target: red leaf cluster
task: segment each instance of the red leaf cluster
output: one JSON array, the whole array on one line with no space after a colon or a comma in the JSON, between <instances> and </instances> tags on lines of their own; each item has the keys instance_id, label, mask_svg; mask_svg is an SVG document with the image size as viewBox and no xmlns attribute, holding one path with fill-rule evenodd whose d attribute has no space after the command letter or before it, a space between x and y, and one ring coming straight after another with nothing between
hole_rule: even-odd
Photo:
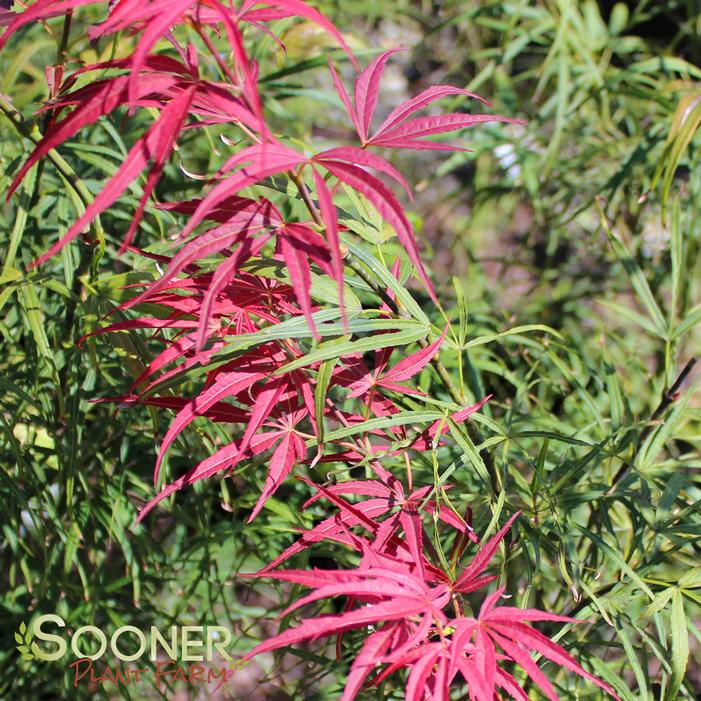
<instances>
[{"instance_id":1,"label":"red leaf cluster","mask_svg":"<svg viewBox=\"0 0 701 701\"><path fill-rule=\"evenodd\" d=\"M314 590L280 613L280 618L305 605L337 597L345 597L342 613L317 615L262 642L247 654L247 659L271 650L363 629L365 638L348 676L342 700L350 701L365 687L374 687L401 668L408 668L405 696L409 701L448 701L451 686L459 676L467 686L471 701L492 701L502 693L519 701L528 701L527 692L503 665L509 661L518 665L551 701L558 701L555 689L531 657L531 651L584 678L616 697L614 689L583 669L564 649L528 624L540 621L579 623L574 619L537 610L497 605L504 592L503 586L485 597L477 616L467 615L463 595L474 592L496 578L483 575L517 514L513 515L502 529L482 546L456 576L432 564L421 515L440 508L427 498L426 488L404 498L401 485L394 485L394 493L380 481L317 488L340 509L339 513L300 537L303 544L286 557L322 538L341 542L359 552L359 566L350 570L272 570L284 557L255 575L302 585ZM451 516L443 521L457 529L459 535L472 534L467 525ZM353 505L338 497L339 493L369 495L369 499ZM459 560L468 541L457 538L452 562ZM351 533L352 526L361 526L365 535ZM432 505L425 512L422 504Z\"/></svg>"}]
</instances>

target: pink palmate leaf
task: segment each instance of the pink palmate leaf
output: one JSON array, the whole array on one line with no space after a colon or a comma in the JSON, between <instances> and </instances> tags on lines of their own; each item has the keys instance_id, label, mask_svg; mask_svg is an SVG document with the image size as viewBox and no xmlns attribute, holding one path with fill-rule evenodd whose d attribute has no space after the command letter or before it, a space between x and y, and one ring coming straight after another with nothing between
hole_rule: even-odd
<instances>
[{"instance_id":1,"label":"pink palmate leaf","mask_svg":"<svg viewBox=\"0 0 701 701\"><path fill-rule=\"evenodd\" d=\"M495 554L499 545L515 520L519 516L520 512L515 512L507 522L478 552L467 567L465 568L457 579L454 585L455 591L459 591L465 593L469 591L473 591L475 587L475 583L488 566Z\"/></svg>"},{"instance_id":2,"label":"pink palmate leaf","mask_svg":"<svg viewBox=\"0 0 701 701\"><path fill-rule=\"evenodd\" d=\"M304 459L306 451L305 441L293 430L295 426L291 425L281 432L282 437L270 460L268 475L262 492L248 520L249 524L256 517L267 501L275 492L296 463Z\"/></svg>"},{"instance_id":3,"label":"pink palmate leaf","mask_svg":"<svg viewBox=\"0 0 701 701\"><path fill-rule=\"evenodd\" d=\"M420 544L424 537L419 531L420 523L417 519L417 508L429 513L437 512L440 520L467 535L471 533L469 527L455 514L448 509L438 509L435 501L426 498L431 488L422 487L406 495L403 484L392 478L388 484L375 480L350 480L326 487L306 502L304 509L322 497L357 496L368 497L353 504L350 509L343 500L335 502L341 509L340 513L326 518L311 529L302 533L299 539L264 568L261 572L274 569L296 554L303 551L314 543L324 540L334 541L354 547L355 543L348 539L346 530L359 525L365 527L377 534L382 519L389 519L392 536L401 524L405 531L410 530L412 543L406 546L408 568L412 568L411 561L422 570L428 565L422 557Z\"/></svg>"},{"instance_id":4,"label":"pink palmate leaf","mask_svg":"<svg viewBox=\"0 0 701 701\"><path fill-rule=\"evenodd\" d=\"M551 683L530 656L529 651L533 651L595 684L613 697L618 698L612 687L585 670L560 646L527 624L527 622L552 621L577 624L578 620L533 609L519 609L512 607L500 607L496 604L505 589L501 588L484 599L478 619L455 619L449 623L454 630L453 640L456 651L472 641L473 649L467 682L471 683L472 675L479 676L484 683L478 686L474 695L475 701L492 701L494 685L498 683L497 668L498 657L497 650L501 650L503 656L518 664L551 701L558 701L558 696ZM520 698L518 693L512 693L513 698Z\"/></svg>"},{"instance_id":5,"label":"pink palmate leaf","mask_svg":"<svg viewBox=\"0 0 701 701\"><path fill-rule=\"evenodd\" d=\"M415 376L427 365L438 352L447 332L447 326L439 338L431 344L405 357L390 369L386 369L386 362L378 362L377 353L375 367L372 373L365 371L364 364L357 366L355 373L359 378L351 381L348 386L351 391L349 397L357 397L365 395L375 388L382 388L404 394L421 394L413 388L398 384ZM352 373L349 379L353 377Z\"/></svg>"},{"instance_id":6,"label":"pink palmate leaf","mask_svg":"<svg viewBox=\"0 0 701 701\"><path fill-rule=\"evenodd\" d=\"M235 244L268 228L280 225L281 219L277 210L270 202L264 199L258 201L245 198L230 198L222 206L208 212L208 217L220 222L220 226L209 230L186 243L170 261L168 267L159 280L150 285L144 292L125 303L119 308L127 308L135 306L154 296L178 275L189 267L192 263L230 247ZM167 208L191 215L200 207L201 201L195 201L191 203L178 203Z\"/></svg>"},{"instance_id":7,"label":"pink palmate leaf","mask_svg":"<svg viewBox=\"0 0 701 701\"><path fill-rule=\"evenodd\" d=\"M356 79L354 104L351 100L331 62L330 67L335 87L355 127L363 147L374 146L393 148L448 150L467 150L453 145L420 140L424 137L454 131L480 123L498 121L522 125L523 121L495 115L455 113L411 119L411 115L443 97L461 95L476 99L489 106L485 99L469 91L455 87L442 85L431 86L413 98L394 108L374 134L370 135L370 128L378 98L380 82L388 59L402 48L394 48L379 54Z\"/></svg>"},{"instance_id":8,"label":"pink palmate leaf","mask_svg":"<svg viewBox=\"0 0 701 701\"><path fill-rule=\"evenodd\" d=\"M306 586L311 586L317 590L294 603L283 615L313 601L338 596L349 596L362 605L338 615L326 615L305 620L297 627L283 632L261 643L246 655L246 660L261 653L306 640L310 640L373 624L416 617L421 620L444 622L443 608L449 600L450 595L446 584L428 585L418 576L383 567L361 566L355 570L326 571L321 582L309 582ZM298 573L293 572L265 572L265 577L284 580ZM298 581L305 583L306 572L300 572ZM332 574L336 575L330 582L327 577Z\"/></svg>"},{"instance_id":9,"label":"pink palmate leaf","mask_svg":"<svg viewBox=\"0 0 701 701\"><path fill-rule=\"evenodd\" d=\"M280 437L276 434L263 433L256 436L250 443L246 453L242 453L237 442L228 444L191 469L184 475L166 486L140 510L136 521L137 525L162 501L179 490L196 482L214 475L232 467L245 458L253 457L270 448Z\"/></svg>"},{"instance_id":10,"label":"pink palmate leaf","mask_svg":"<svg viewBox=\"0 0 701 701\"><path fill-rule=\"evenodd\" d=\"M450 699L450 688L458 673L463 677L471 701L494 701L497 689L518 701L523 701L529 697L513 676L501 667L508 662L518 664L551 701L558 701L553 686L528 652L533 651L595 684L616 698L612 688L585 670L557 644L530 626L530 622L545 621L576 623L574 619L537 610L497 606L504 589L499 589L485 597L478 618L448 618L442 610L458 595L459 587L447 577L432 580L427 571L378 548L384 525L369 520L375 541L352 535L346 528L347 542L363 553L359 567L348 570L313 570L263 571L257 575L308 586L315 591L293 602L280 616L320 600L340 596L347 600L343 612L303 620L299 625L258 644L246 658L282 647L363 628L365 640L351 668L342 699L350 701L368 684L375 686L402 667L409 669L404 696L416 700ZM387 487L373 482L352 481L347 484L318 489L348 513L361 513L333 493L342 490L351 494L370 494L376 499ZM424 550L423 530L417 520L418 512L406 511L402 516L406 547L414 562L419 561L418 550ZM485 569L505 531L503 527L477 554L467 570L471 583ZM370 674L382 667L381 671L369 682ZM484 585L493 578L481 578ZM357 523L368 520L364 514Z\"/></svg>"}]
</instances>

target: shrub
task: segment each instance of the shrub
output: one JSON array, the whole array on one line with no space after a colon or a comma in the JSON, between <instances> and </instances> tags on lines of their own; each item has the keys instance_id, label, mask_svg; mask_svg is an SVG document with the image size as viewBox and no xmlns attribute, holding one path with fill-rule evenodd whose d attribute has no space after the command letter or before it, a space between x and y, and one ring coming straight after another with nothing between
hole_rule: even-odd
<instances>
[{"instance_id":1,"label":"shrub","mask_svg":"<svg viewBox=\"0 0 701 701\"><path fill-rule=\"evenodd\" d=\"M37 112L43 133L27 132L36 144L8 187L8 198L47 168L55 168L75 202L77 217L29 267L35 270L80 240L94 277L107 247L132 266L120 303L108 313L121 319L83 335L77 345L90 349L99 335L148 330L149 355L127 391L113 399L123 416L140 405L176 411L160 446L153 476L157 491L139 511L137 523L179 491L215 476L239 475L260 486L236 511L250 524L265 511L280 512L277 496L306 489L312 495L304 505L323 519L255 575L312 589L283 610L281 617L320 601L342 598L339 611L306 618L253 648L247 656L322 638L348 635L353 656L342 699L355 698L364 688L385 691L388 678L409 699L449 699L452 690L466 687L470 699L492 700L496 693L527 700L531 683L552 700L559 695L530 652L574 674L563 686L574 690L575 676L617 698L612 675L601 681L552 640L555 624L575 624L579 619L535 608L500 605L507 586L515 591L520 575L487 574L500 547L507 564L520 541L504 539L522 508L506 501L505 472L496 468L490 448L474 420L489 397L465 389L463 352L492 338L468 340L465 303L458 304L458 328L446 314L436 323L445 286L434 286L401 198L413 196L407 178L383 155L392 149L466 151L461 146L429 138L497 121L522 125L520 120L484 112L463 112L466 99L479 109L490 104L466 89L434 84L396 107L373 129L385 66L399 48L378 52L363 70L341 33L321 13L299 0L244 2L238 9L218 0L139 1L40 0L9 20L0 48L24 26L63 16L60 62L49 69L51 97ZM278 22L300 20L315 24L340 48L329 61L330 80L344 109L348 136L342 143L302 142L285 121L268 113L270 80L261 79L260 60L266 50L284 51L284 39L274 34ZM93 194L57 152L73 139L93 132L108 116L140 131L113 174ZM108 11L87 33L94 45L113 37L114 56L81 66L72 58L69 39L72 13ZM457 449L473 469L472 488L495 505L487 532L480 541L472 526L472 507L451 477L464 467L461 458L446 467L441 461ZM193 425L205 426L211 450L203 460L189 459L181 475L170 480L169 453ZM520 536L533 542L539 527L539 489L535 477ZM638 292L654 311L657 304L614 233L610 238ZM501 331L502 336L538 335L540 349L562 340L558 332L541 324ZM203 160L212 175L198 176L171 166L174 156ZM215 164L199 156L218 136L229 151ZM331 555L333 566L322 569L309 565L309 549ZM563 485L591 459L591 452L575 462L555 484ZM343 60L356 74L351 95L336 64ZM592 531L592 513L581 531L605 553L608 546ZM422 113L448 97L461 111ZM612 490L631 470L624 457L609 486ZM287 559L308 558L303 569L278 569ZM675 669L667 693L676 693L683 681ZM645 593L652 591L632 573L631 578ZM529 625L547 623L549 636ZM500 577L499 587L487 594L485 588ZM6 106L20 131L25 124ZM544 455L535 466L542 481Z\"/></svg>"}]
</instances>

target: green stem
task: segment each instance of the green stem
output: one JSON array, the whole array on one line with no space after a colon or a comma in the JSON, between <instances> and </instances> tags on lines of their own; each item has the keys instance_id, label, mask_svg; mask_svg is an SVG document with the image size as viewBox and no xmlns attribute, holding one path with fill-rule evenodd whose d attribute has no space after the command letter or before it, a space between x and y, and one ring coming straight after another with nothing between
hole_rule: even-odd
<instances>
[{"instance_id":1,"label":"green stem","mask_svg":"<svg viewBox=\"0 0 701 701\"><path fill-rule=\"evenodd\" d=\"M312 199L308 189L302 178L300 173L291 171L290 170L287 174L297 188L299 193L316 225L320 227L324 226L323 220L319 212Z\"/></svg>"},{"instance_id":2,"label":"green stem","mask_svg":"<svg viewBox=\"0 0 701 701\"><path fill-rule=\"evenodd\" d=\"M85 185L80 181L75 172L62 156L52 149L47 153L46 157L75 192L86 207L92 202L93 197ZM30 127L14 107L4 95L0 94L0 110L7 118L19 134L36 145L42 140L42 134L36 125Z\"/></svg>"},{"instance_id":3,"label":"green stem","mask_svg":"<svg viewBox=\"0 0 701 701\"><path fill-rule=\"evenodd\" d=\"M65 65L68 57L68 43L72 21L73 11L69 10L64 16L64 20L62 34L58 48L57 57L57 61L58 65Z\"/></svg>"}]
</instances>

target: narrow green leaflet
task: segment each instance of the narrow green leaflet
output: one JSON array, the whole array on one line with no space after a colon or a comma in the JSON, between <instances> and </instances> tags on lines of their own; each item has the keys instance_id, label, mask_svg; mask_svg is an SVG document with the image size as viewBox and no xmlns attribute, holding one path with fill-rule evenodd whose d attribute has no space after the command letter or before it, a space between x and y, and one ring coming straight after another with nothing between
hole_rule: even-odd
<instances>
[{"instance_id":1,"label":"narrow green leaflet","mask_svg":"<svg viewBox=\"0 0 701 701\"><path fill-rule=\"evenodd\" d=\"M603 554L614 562L631 580L635 585L649 597L651 601L656 598L652 590L630 566L620 552L607 543L600 537L586 528L573 522L573 526L586 535Z\"/></svg>"},{"instance_id":2,"label":"narrow green leaflet","mask_svg":"<svg viewBox=\"0 0 701 701\"><path fill-rule=\"evenodd\" d=\"M678 591L672 596L672 609L670 622L671 626L671 661L672 673L665 697L665 701L673 701L677 699L677 695L685 676L689 658L689 635L687 629L687 621L684 609L684 603L682 593Z\"/></svg>"},{"instance_id":3,"label":"narrow green leaflet","mask_svg":"<svg viewBox=\"0 0 701 701\"><path fill-rule=\"evenodd\" d=\"M469 435L452 419L448 417L447 421L450 428L450 433L468 458L471 464L486 487L492 492L492 484L488 469Z\"/></svg>"},{"instance_id":4,"label":"narrow green leaflet","mask_svg":"<svg viewBox=\"0 0 701 701\"><path fill-rule=\"evenodd\" d=\"M640 470L643 472L651 467L666 444L672 437L674 432L685 417L686 410L689 402L693 394L694 387L698 385L701 376L697 376L682 398L675 403L672 410L665 419L663 423L647 437L640 451L638 463Z\"/></svg>"},{"instance_id":5,"label":"narrow green leaflet","mask_svg":"<svg viewBox=\"0 0 701 701\"><path fill-rule=\"evenodd\" d=\"M420 424L432 422L443 418L444 414L436 411L409 411L405 412L399 412L387 417L374 418L364 422L355 424L344 428L335 430L327 434L327 440L339 440L360 433L403 425Z\"/></svg>"},{"instance_id":6,"label":"narrow green leaflet","mask_svg":"<svg viewBox=\"0 0 701 701\"><path fill-rule=\"evenodd\" d=\"M333 358L321 363L317 373L315 392L315 411L317 423L317 444L321 446L324 442L325 425L324 419L326 400L329 383L337 360Z\"/></svg>"},{"instance_id":7,"label":"narrow green leaflet","mask_svg":"<svg viewBox=\"0 0 701 701\"><path fill-rule=\"evenodd\" d=\"M658 335L662 338L666 338L668 332L667 323L658 304L655 299L646 277L641 269L609 225L602 209L600 207L600 218L604 229L608 237L611 246L616 256L623 266L625 271L629 278L639 300L647 312Z\"/></svg>"},{"instance_id":8,"label":"narrow green leaflet","mask_svg":"<svg viewBox=\"0 0 701 701\"><path fill-rule=\"evenodd\" d=\"M527 325L517 326L502 332L480 336L469 341L462 346L463 350L482 345L507 337L522 335L536 331L541 331L554 336L559 339L564 338L557 331L548 326L541 324L529 324ZM450 340L447 341L450 345Z\"/></svg>"},{"instance_id":9,"label":"narrow green leaflet","mask_svg":"<svg viewBox=\"0 0 701 701\"><path fill-rule=\"evenodd\" d=\"M390 321L390 328L397 328L402 330L368 337L353 341L348 341L338 344L321 343L314 351L279 368L274 374L281 375L291 371L333 358L354 353L363 353L389 347L407 345L427 336L429 330L423 325L411 320L377 320L377 322Z\"/></svg>"},{"instance_id":10,"label":"narrow green leaflet","mask_svg":"<svg viewBox=\"0 0 701 701\"><path fill-rule=\"evenodd\" d=\"M386 267L373 256L361 247L346 239L344 242L348 247L351 254L363 262L370 270L382 287L388 288L395 294L397 302L415 319L423 324L428 326L430 322L425 313L407 290L403 287Z\"/></svg>"}]
</instances>

